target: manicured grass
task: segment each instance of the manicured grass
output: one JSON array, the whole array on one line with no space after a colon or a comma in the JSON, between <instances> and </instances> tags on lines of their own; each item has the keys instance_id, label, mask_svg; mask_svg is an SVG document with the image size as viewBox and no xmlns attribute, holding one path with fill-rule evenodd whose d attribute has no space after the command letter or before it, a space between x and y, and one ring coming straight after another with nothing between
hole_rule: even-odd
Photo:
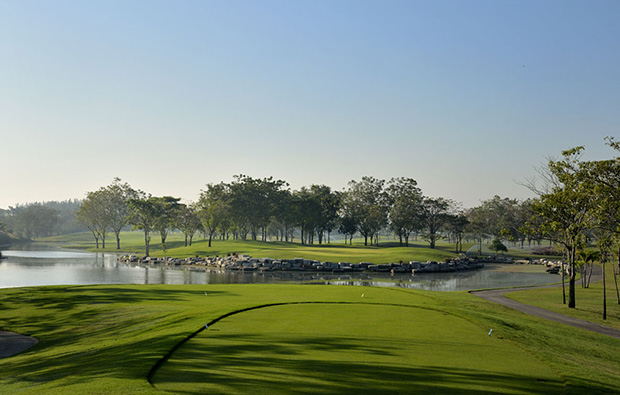
<instances>
[{"instance_id":1,"label":"manicured grass","mask_svg":"<svg viewBox=\"0 0 620 395\"><path fill-rule=\"evenodd\" d=\"M447 243L439 243L436 249L430 249L427 244L421 241L410 243L410 247L400 247L392 241L382 243L379 247L373 246L364 246L362 242L355 242L352 246L339 243L304 245L299 243L273 242L266 242L247 240L214 240L209 248L208 242L197 237L191 246L185 248L183 234L173 233L168 238L166 242L167 248L165 252L161 249L161 244L157 235L153 235L151 245L150 256L172 256L176 257L203 256L225 256L232 253L246 254L256 258L270 257L276 259L290 259L298 257L322 261L345 262L355 263L364 262L371 262L376 264L397 262L401 261L407 262L412 260L425 261L429 260L440 261L457 256L454 252L454 246ZM43 239L48 242L61 243L67 247L88 249L94 251L95 246L91 235L87 233L72 234ZM144 254L144 242L142 232L123 232L121 236L121 251L134 253L140 255ZM112 237L107 241L105 252L118 252Z\"/></svg>"},{"instance_id":2,"label":"manicured grass","mask_svg":"<svg viewBox=\"0 0 620 395\"><path fill-rule=\"evenodd\" d=\"M193 339L175 353L153 379L156 388L177 393L212 393L225 394L262 393L348 393L365 394L392 393L483 392L492 389L496 393L525 393L535 391L558 394L564 385L552 369L513 345L494 336L490 337L481 328L456 316L417 307L364 304L300 304L268 307L246 312L227 318ZM374 290L368 290L367 300L372 303Z\"/></svg>"},{"instance_id":3,"label":"manicured grass","mask_svg":"<svg viewBox=\"0 0 620 395\"><path fill-rule=\"evenodd\" d=\"M618 329L620 329L620 305L617 298L613 277L613 270L610 264L606 264L607 280L607 289L606 293L607 309L607 320L602 319L603 311L603 282L591 283L589 288L583 288L579 279L576 282L576 308L569 308L563 303L562 292L562 287L533 289L531 290L507 293L505 296L523 303L532 305L553 311ZM565 280L566 296L568 301L568 293L569 287L568 276ZM561 281L561 276L557 276L558 281Z\"/></svg>"},{"instance_id":4,"label":"manicured grass","mask_svg":"<svg viewBox=\"0 0 620 395\"><path fill-rule=\"evenodd\" d=\"M463 292L438 293L404 289L314 285L109 285L0 289L0 329L35 335L41 343L21 354L0 360L0 386L2 393L109 394L155 394L167 389L175 393L281 393L404 393L421 392L444 393L612 393L617 390L617 373L620 369L620 340L523 315ZM151 368L177 344L196 332L196 336L183 345L152 376L153 387L147 380ZM238 310L255 308L221 319L202 332L203 325Z\"/></svg>"},{"instance_id":5,"label":"manicured grass","mask_svg":"<svg viewBox=\"0 0 620 395\"><path fill-rule=\"evenodd\" d=\"M266 242L247 240L213 240L211 247L197 234L191 247L184 247L184 236L177 232L169 235L166 242L166 251L162 250L159 234L153 234L150 249L150 255L159 257L170 256L183 258L193 256L225 256L232 253L245 254L258 258L290 259L299 257L321 261L344 262L356 263L367 262L378 264L414 261L443 261L457 256L454 245L442 240L438 242L435 249L430 249L424 240L411 240L408 247L401 247L396 239L390 238L383 238L378 246L364 246L363 239L354 239L353 245L346 245L341 241L329 243L308 245L273 241ZM144 241L142 232L133 231L121 233L121 251L117 250L114 235L108 234L105 251L113 253L121 252L144 255ZM78 233L47 238L40 241L59 243L66 247L85 249L96 251L94 241L90 232ZM532 255L526 251L511 247L508 255L520 258ZM472 243L463 243L464 252L470 247Z\"/></svg>"}]
</instances>

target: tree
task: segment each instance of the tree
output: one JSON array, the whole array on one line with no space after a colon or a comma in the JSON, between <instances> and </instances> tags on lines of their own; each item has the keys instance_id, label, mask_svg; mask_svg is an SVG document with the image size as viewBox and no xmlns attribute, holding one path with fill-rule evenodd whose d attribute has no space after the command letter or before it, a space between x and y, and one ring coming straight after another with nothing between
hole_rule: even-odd
<instances>
[{"instance_id":1,"label":"tree","mask_svg":"<svg viewBox=\"0 0 620 395\"><path fill-rule=\"evenodd\" d=\"M261 231L261 239L266 241L266 229L271 219L275 212L275 204L279 191L288 184L281 180L275 180L271 177L262 179L255 179L251 177L243 175L234 176L234 181L229 186L231 198L231 216L241 237L245 238L249 232L253 240L257 240L259 231Z\"/></svg>"},{"instance_id":2,"label":"tree","mask_svg":"<svg viewBox=\"0 0 620 395\"><path fill-rule=\"evenodd\" d=\"M27 206L18 206L9 208L13 231L25 238L37 238L52 235L58 222L59 218L57 210L38 204L32 204Z\"/></svg>"},{"instance_id":3,"label":"tree","mask_svg":"<svg viewBox=\"0 0 620 395\"><path fill-rule=\"evenodd\" d=\"M541 228L542 232L556 242L563 246L570 270L569 277L569 295L568 308L576 308L575 289L577 251L584 241L585 232L589 229L592 209L591 184L580 158L583 147L578 147L562 152L563 160L550 160L547 165L549 185L547 191L539 196L533 204L533 210L544 218Z\"/></svg>"},{"instance_id":4,"label":"tree","mask_svg":"<svg viewBox=\"0 0 620 395\"><path fill-rule=\"evenodd\" d=\"M197 206L197 210L196 214L209 238L208 245L211 248L213 235L222 225L231 212L231 202L232 198L229 186L223 183L218 184L207 184L207 189L202 191Z\"/></svg>"},{"instance_id":5,"label":"tree","mask_svg":"<svg viewBox=\"0 0 620 395\"><path fill-rule=\"evenodd\" d=\"M132 224L134 229L140 229L144 231L145 249L145 255L149 257L149 250L151 238L150 233L156 229L157 217L159 210L157 206L157 198L149 197L142 197L144 198L130 199L129 202L129 223Z\"/></svg>"},{"instance_id":6,"label":"tree","mask_svg":"<svg viewBox=\"0 0 620 395\"><path fill-rule=\"evenodd\" d=\"M620 157L617 156L608 160L595 161L586 163L589 177L593 183L594 211L598 226L596 230L600 256L603 267L603 318L607 319L606 290L606 278L605 265L615 243L617 248L616 252L618 259L617 264L613 266L614 280L618 305L620 302L620 292L618 286L618 275L620 271ZM606 137L606 144L616 151L620 151L620 144L611 137Z\"/></svg>"},{"instance_id":7,"label":"tree","mask_svg":"<svg viewBox=\"0 0 620 395\"><path fill-rule=\"evenodd\" d=\"M325 185L311 185L310 190L312 194L318 202L320 212L318 214L318 220L316 226L319 244L323 244L323 234L327 232L329 240L329 235L336 225L338 217L338 213L341 202L339 193L332 191L330 187Z\"/></svg>"},{"instance_id":8,"label":"tree","mask_svg":"<svg viewBox=\"0 0 620 395\"><path fill-rule=\"evenodd\" d=\"M115 233L117 249L120 249L120 232L128 223L128 200L141 197L144 193L134 190L128 183L121 183L120 178L114 178L113 183L106 187L102 187L96 191L88 192L86 198L77 209L75 214L78 221L89 229L94 236L98 249L99 243L100 238L104 249L105 247L106 231L111 230Z\"/></svg>"},{"instance_id":9,"label":"tree","mask_svg":"<svg viewBox=\"0 0 620 395\"><path fill-rule=\"evenodd\" d=\"M164 196L162 197L154 197L150 198L156 211L156 216L154 226L155 230L159 232L162 246L165 250L165 244L169 230L173 230L180 206L179 202L181 198L176 198L169 196Z\"/></svg>"},{"instance_id":10,"label":"tree","mask_svg":"<svg viewBox=\"0 0 620 395\"><path fill-rule=\"evenodd\" d=\"M192 245L192 240L194 235L198 230L202 228L201 222L197 214L198 209L197 209L196 205L189 205L181 204L177 212L177 216L175 220L175 227L180 230L184 234L185 240L185 247Z\"/></svg>"},{"instance_id":11,"label":"tree","mask_svg":"<svg viewBox=\"0 0 620 395\"><path fill-rule=\"evenodd\" d=\"M123 228L128 225L128 217L129 215L128 200L138 198L143 192L134 190L128 183L121 183L121 178L114 178L113 183L106 187L101 188L105 207L104 210L110 229L114 232L116 239L116 248L120 250L120 233Z\"/></svg>"},{"instance_id":12,"label":"tree","mask_svg":"<svg viewBox=\"0 0 620 395\"><path fill-rule=\"evenodd\" d=\"M105 199L102 192L98 191L88 192L86 197L82 202L76 211L75 214L78 221L89 229L95 239L97 250L99 247L99 241L102 240L102 248L105 248L105 236L110 224L105 211Z\"/></svg>"},{"instance_id":13,"label":"tree","mask_svg":"<svg viewBox=\"0 0 620 395\"><path fill-rule=\"evenodd\" d=\"M293 208L295 215L295 224L300 227L301 235L301 240L302 244L313 244L314 237L321 220L321 208L319 196L313 193L311 189L303 186L300 191L293 192Z\"/></svg>"},{"instance_id":14,"label":"tree","mask_svg":"<svg viewBox=\"0 0 620 395\"><path fill-rule=\"evenodd\" d=\"M349 182L349 189L343 196L343 203L351 218L355 219L358 230L365 240L367 246L369 237L371 242L380 229L387 224L389 204L389 197L384 190L385 181L377 179L373 177L365 176L358 182L353 180Z\"/></svg>"},{"instance_id":15,"label":"tree","mask_svg":"<svg viewBox=\"0 0 620 395\"><path fill-rule=\"evenodd\" d=\"M462 252L462 240L468 225L469 225L469 221L465 214L462 211L455 214L449 215L447 222L448 228L454 236L456 243L456 247L455 252L458 253Z\"/></svg>"},{"instance_id":16,"label":"tree","mask_svg":"<svg viewBox=\"0 0 620 395\"><path fill-rule=\"evenodd\" d=\"M501 252L507 252L508 248L503 244L499 238L500 237L495 237L489 246L489 249L496 252L496 253Z\"/></svg>"},{"instance_id":17,"label":"tree","mask_svg":"<svg viewBox=\"0 0 620 395\"><path fill-rule=\"evenodd\" d=\"M413 178L392 178L389 182L386 191L390 201L389 219L390 227L399 237L399 244L403 245L403 237L405 242L405 246L408 246L409 238L412 232L420 231L423 227L423 198L421 189L417 187L417 183Z\"/></svg>"},{"instance_id":18,"label":"tree","mask_svg":"<svg viewBox=\"0 0 620 395\"><path fill-rule=\"evenodd\" d=\"M347 236L349 236L350 244L352 244L352 239L354 235L357 231L357 222L354 216L354 213L350 211L350 206L343 204L340 213L340 220L338 225L338 229L345 237L345 245L347 242ZM343 196L343 201L346 201L346 192Z\"/></svg>"},{"instance_id":19,"label":"tree","mask_svg":"<svg viewBox=\"0 0 620 395\"><path fill-rule=\"evenodd\" d=\"M439 233L442 228L448 219L449 210L451 206L451 201L443 198L433 198L425 197L422 204L423 210L423 219L426 231L424 237L429 243L431 249L435 248L437 239L440 235Z\"/></svg>"}]
</instances>

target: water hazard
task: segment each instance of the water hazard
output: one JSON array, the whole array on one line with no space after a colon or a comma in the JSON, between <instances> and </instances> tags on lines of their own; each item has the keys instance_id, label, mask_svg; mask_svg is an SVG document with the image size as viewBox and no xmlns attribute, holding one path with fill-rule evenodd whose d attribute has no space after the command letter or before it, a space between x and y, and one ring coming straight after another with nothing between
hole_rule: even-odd
<instances>
[{"instance_id":1,"label":"water hazard","mask_svg":"<svg viewBox=\"0 0 620 395\"><path fill-rule=\"evenodd\" d=\"M543 273L513 273L496 270L498 265L488 265L484 269L461 272L410 274L368 273L350 273L268 272L264 273L217 270L204 268L145 266L131 265L117 262L117 254L94 253L56 248L48 246L29 245L1 251L4 258L0 262L0 288L49 285L124 284L220 284L249 283L297 283L302 284L323 283L337 285L380 286L411 288L436 291L455 291L488 288L541 285L558 281L558 277Z\"/></svg>"}]
</instances>

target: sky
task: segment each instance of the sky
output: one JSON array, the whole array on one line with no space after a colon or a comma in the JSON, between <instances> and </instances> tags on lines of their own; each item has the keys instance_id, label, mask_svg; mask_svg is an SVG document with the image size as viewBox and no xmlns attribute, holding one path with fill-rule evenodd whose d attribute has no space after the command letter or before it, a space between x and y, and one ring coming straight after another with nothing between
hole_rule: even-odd
<instances>
[{"instance_id":1,"label":"sky","mask_svg":"<svg viewBox=\"0 0 620 395\"><path fill-rule=\"evenodd\" d=\"M289 182L291 190L320 183L342 191L349 182L367 176L388 180L393 177L414 178L426 196L448 198L471 208L494 196L524 199L534 196L522 181L536 176L536 169L568 148L586 146L584 159L607 159L616 155L604 142L605 136L620 137L620 2L613 0L467 0L249 0L120 0L0 0L0 208L33 202L81 198L118 178L135 188L156 196L170 195L194 202L208 183L231 182L238 173L257 178L272 177Z\"/></svg>"}]
</instances>

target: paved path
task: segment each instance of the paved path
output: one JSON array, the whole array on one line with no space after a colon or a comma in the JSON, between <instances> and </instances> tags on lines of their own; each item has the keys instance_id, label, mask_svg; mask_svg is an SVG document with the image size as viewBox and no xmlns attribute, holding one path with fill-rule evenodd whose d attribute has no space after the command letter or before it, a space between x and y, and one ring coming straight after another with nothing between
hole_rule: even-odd
<instances>
[{"instance_id":1,"label":"paved path","mask_svg":"<svg viewBox=\"0 0 620 395\"><path fill-rule=\"evenodd\" d=\"M504 296L505 293L517 291L528 290L539 288L558 287L562 284L556 284L544 286L488 290L471 292L471 293L489 301L497 303L528 314L549 320L558 322L575 327L614 337L620 339L620 330L561 314L515 301ZM594 272L591 281L593 283L602 280L601 270L599 266L594 266L599 270Z\"/></svg>"},{"instance_id":2,"label":"paved path","mask_svg":"<svg viewBox=\"0 0 620 395\"><path fill-rule=\"evenodd\" d=\"M0 358L8 357L21 352L33 346L38 343L38 339L31 337L17 334L12 332L0 331Z\"/></svg>"}]
</instances>

